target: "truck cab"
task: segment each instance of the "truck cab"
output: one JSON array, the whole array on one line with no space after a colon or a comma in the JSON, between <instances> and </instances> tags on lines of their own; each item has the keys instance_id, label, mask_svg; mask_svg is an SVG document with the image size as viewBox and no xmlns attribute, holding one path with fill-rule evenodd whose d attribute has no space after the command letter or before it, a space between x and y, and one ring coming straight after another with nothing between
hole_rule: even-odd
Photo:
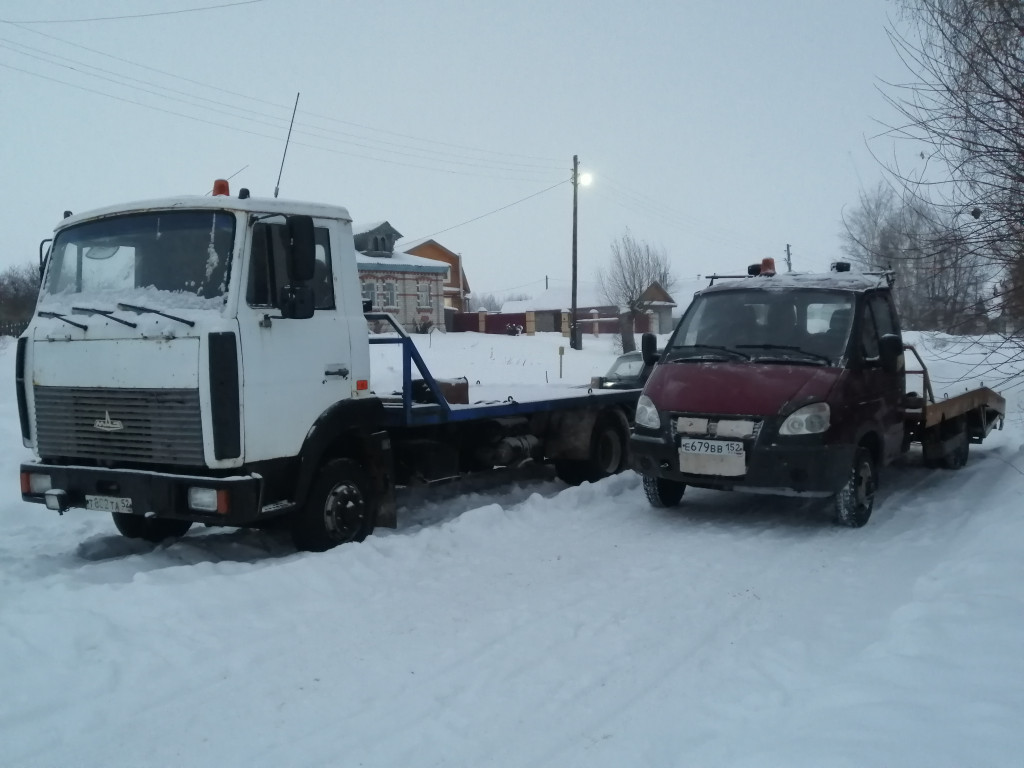
<instances>
[{"instance_id":1,"label":"truck cab","mask_svg":"<svg viewBox=\"0 0 1024 768\"><path fill-rule=\"evenodd\" d=\"M850 526L864 525L871 511L878 470L907 450L904 420L905 380L901 333L887 276L835 272L822 275L776 275L771 264L747 277L712 281L712 285L697 293L661 354L647 353L657 364L639 400L631 444L635 468L643 475L646 494L656 507L677 504L686 486L836 498L838 520ZM653 350L654 337L646 337L644 349Z\"/></svg>"}]
</instances>

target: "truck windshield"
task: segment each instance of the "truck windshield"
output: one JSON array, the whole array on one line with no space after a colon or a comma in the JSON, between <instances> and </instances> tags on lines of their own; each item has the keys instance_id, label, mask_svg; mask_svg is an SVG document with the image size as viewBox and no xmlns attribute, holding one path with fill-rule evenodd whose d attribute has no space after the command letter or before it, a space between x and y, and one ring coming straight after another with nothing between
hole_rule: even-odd
<instances>
[{"instance_id":1,"label":"truck windshield","mask_svg":"<svg viewBox=\"0 0 1024 768\"><path fill-rule=\"evenodd\" d=\"M834 364L845 354L853 318L854 296L847 292L806 289L779 291L761 289L749 290L740 289L702 294L691 304L666 348L665 361L713 355L712 350L741 352L754 361L804 362L810 364Z\"/></svg>"},{"instance_id":2,"label":"truck windshield","mask_svg":"<svg viewBox=\"0 0 1024 768\"><path fill-rule=\"evenodd\" d=\"M87 222L60 231L54 240L41 304L94 301L103 303L122 302L168 307L218 309L223 306L234 239L235 217L226 211L163 211L115 216Z\"/></svg>"}]
</instances>

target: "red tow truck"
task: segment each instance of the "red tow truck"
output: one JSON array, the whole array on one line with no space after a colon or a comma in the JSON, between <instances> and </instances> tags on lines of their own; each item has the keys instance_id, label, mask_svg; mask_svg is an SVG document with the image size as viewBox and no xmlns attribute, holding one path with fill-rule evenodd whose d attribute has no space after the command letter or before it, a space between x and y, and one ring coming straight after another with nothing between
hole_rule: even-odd
<instances>
[{"instance_id":1,"label":"red tow truck","mask_svg":"<svg viewBox=\"0 0 1024 768\"><path fill-rule=\"evenodd\" d=\"M967 461L970 443L980 443L1005 416L1005 400L986 386L937 401L926 368L915 350L903 341L892 293L893 273L854 273L841 261L825 274L776 274L771 258L738 277L712 276L710 286L697 293L662 352L656 352L655 336L645 335L641 343L646 363L656 365L639 399L631 442L634 468L642 475L645 494L654 507L676 506L687 486L774 494L818 496L829 500L837 524L863 527L872 513L879 472L919 442L926 466L959 469ZM923 392L908 392L907 376L920 375ZM912 353L921 369L907 370L905 351Z\"/></svg>"}]
</instances>

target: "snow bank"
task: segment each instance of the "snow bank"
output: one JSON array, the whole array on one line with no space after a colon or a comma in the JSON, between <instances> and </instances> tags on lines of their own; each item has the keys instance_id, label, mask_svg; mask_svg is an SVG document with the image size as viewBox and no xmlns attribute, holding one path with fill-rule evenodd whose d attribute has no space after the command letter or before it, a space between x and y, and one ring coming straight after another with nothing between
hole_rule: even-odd
<instances>
[{"instance_id":1,"label":"snow bank","mask_svg":"<svg viewBox=\"0 0 1024 768\"><path fill-rule=\"evenodd\" d=\"M972 451L968 465L958 472L926 471L918 454L885 474L876 514L864 530L834 529L813 503L688 490L679 510L650 509L632 472L572 489L542 473L507 486L403 497L400 528L324 554L295 554L281 533L208 529L158 547L120 539L102 514L74 510L62 517L19 500L16 465L29 455L21 444L13 393L13 344L0 343L0 479L0 765L9 766L587 766L1005 766L1020 762L1024 713L1024 533L1020 518L1024 488L1024 430L1015 382L1006 382L1013 409L1005 430ZM554 378L560 338L436 334L415 339L438 376L468 375L484 387ZM983 354L974 341L920 336L937 381L951 389L991 375L977 366ZM564 381L585 381L611 364L613 351L588 342L579 354L566 349ZM999 363L1001 375L1018 374L1007 358Z\"/></svg>"}]
</instances>

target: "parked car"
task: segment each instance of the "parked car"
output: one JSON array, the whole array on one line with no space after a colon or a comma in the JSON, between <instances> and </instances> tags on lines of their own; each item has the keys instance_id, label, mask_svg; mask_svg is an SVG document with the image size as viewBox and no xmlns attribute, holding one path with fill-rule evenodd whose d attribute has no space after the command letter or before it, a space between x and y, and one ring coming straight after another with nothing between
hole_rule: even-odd
<instances>
[{"instance_id":1,"label":"parked car","mask_svg":"<svg viewBox=\"0 0 1024 768\"><path fill-rule=\"evenodd\" d=\"M645 365L641 351L635 351L622 354L615 361L607 373L601 377L593 377L591 384L591 388L612 389L639 389L643 387L653 368L653 365Z\"/></svg>"}]
</instances>

